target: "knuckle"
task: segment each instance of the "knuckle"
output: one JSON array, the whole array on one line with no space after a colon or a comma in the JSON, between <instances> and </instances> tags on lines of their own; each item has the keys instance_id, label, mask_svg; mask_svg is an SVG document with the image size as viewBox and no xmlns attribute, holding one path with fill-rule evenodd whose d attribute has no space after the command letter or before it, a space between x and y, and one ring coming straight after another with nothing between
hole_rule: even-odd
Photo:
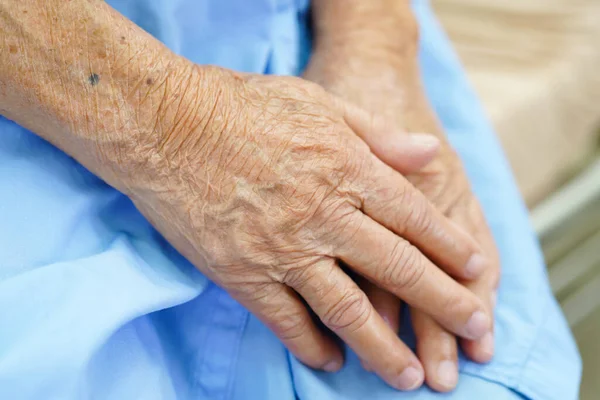
<instances>
[{"instance_id":1,"label":"knuckle","mask_svg":"<svg viewBox=\"0 0 600 400\"><path fill-rule=\"evenodd\" d=\"M283 340L293 340L302 336L309 332L311 320L308 319L304 309L295 307L290 307L289 303L278 301L278 298L283 290L283 286L270 284L268 285L260 285L252 287L245 296L238 296L238 298L248 300L253 303L255 308L263 311L259 313L265 316L265 322L276 335Z\"/></svg>"},{"instance_id":2,"label":"knuckle","mask_svg":"<svg viewBox=\"0 0 600 400\"><path fill-rule=\"evenodd\" d=\"M289 341L297 339L307 334L310 328L310 322L299 312L291 312L282 308L277 311L276 309L272 315L275 322L273 329L273 331L280 339Z\"/></svg>"},{"instance_id":3,"label":"knuckle","mask_svg":"<svg viewBox=\"0 0 600 400\"><path fill-rule=\"evenodd\" d=\"M356 206L349 204L349 200L341 199L324 206L320 211L321 215L319 229L323 231L325 241L331 239L330 235L337 235L341 232L353 233L360 229L360 220L356 219L357 211Z\"/></svg>"},{"instance_id":4,"label":"knuckle","mask_svg":"<svg viewBox=\"0 0 600 400\"><path fill-rule=\"evenodd\" d=\"M423 278L425 271L425 269L421 263L417 262L407 264L398 272L399 276L399 279L397 284L398 290L413 290L419 285Z\"/></svg>"},{"instance_id":5,"label":"knuckle","mask_svg":"<svg viewBox=\"0 0 600 400\"><path fill-rule=\"evenodd\" d=\"M417 250L407 242L397 242L387 259L383 264L382 271L381 282L400 291L414 289L421 281L425 272L425 266L421 259Z\"/></svg>"},{"instance_id":6,"label":"knuckle","mask_svg":"<svg viewBox=\"0 0 600 400\"><path fill-rule=\"evenodd\" d=\"M399 271L403 268L406 262L407 243L397 241L390 252L386 253L379 267L380 271L378 278L381 283L388 285L394 285L399 277L398 275Z\"/></svg>"},{"instance_id":7,"label":"knuckle","mask_svg":"<svg viewBox=\"0 0 600 400\"><path fill-rule=\"evenodd\" d=\"M341 195L336 193L336 189L329 187L327 193L321 196L303 217L305 225L309 226L315 238L320 243L327 247L331 244L335 243L341 232L347 233L360 229L358 214L359 203L354 197ZM333 253L333 248L332 250L325 254Z\"/></svg>"},{"instance_id":8,"label":"knuckle","mask_svg":"<svg viewBox=\"0 0 600 400\"><path fill-rule=\"evenodd\" d=\"M249 282L248 278L238 279L236 276L235 280L228 279L224 282L218 281L230 294L240 302L247 305L252 305L253 308L260 310L271 310L276 313L280 311L279 299L284 289L282 285L271 283L259 283Z\"/></svg>"},{"instance_id":9,"label":"knuckle","mask_svg":"<svg viewBox=\"0 0 600 400\"><path fill-rule=\"evenodd\" d=\"M433 230L433 221L428 208L425 202L419 200L413 199L411 203L405 218L404 225L406 231L410 231L415 237L422 237L427 235Z\"/></svg>"},{"instance_id":10,"label":"knuckle","mask_svg":"<svg viewBox=\"0 0 600 400\"><path fill-rule=\"evenodd\" d=\"M352 182L356 180L367 170L368 166L370 153L365 150L364 146L367 146L363 143L356 144L348 143L343 148L344 150L340 152L339 169L343 171L342 178L347 181Z\"/></svg>"},{"instance_id":11,"label":"knuckle","mask_svg":"<svg viewBox=\"0 0 600 400\"><path fill-rule=\"evenodd\" d=\"M323 316L323 323L335 332L342 330L356 331L366 324L370 316L371 310L368 299L362 291L355 289L344 294L340 299L330 306Z\"/></svg>"},{"instance_id":12,"label":"knuckle","mask_svg":"<svg viewBox=\"0 0 600 400\"><path fill-rule=\"evenodd\" d=\"M337 220L332 221L336 229L331 230L331 235L339 237L339 232L344 232L344 241L349 244L354 243L360 243L363 228L365 221L361 212L354 207L352 210L348 211L346 215L339 215Z\"/></svg>"},{"instance_id":13,"label":"knuckle","mask_svg":"<svg viewBox=\"0 0 600 400\"><path fill-rule=\"evenodd\" d=\"M290 187L286 202L286 210L289 216L286 220L289 225L281 228L299 229L303 227L310 227L316 229L323 229L323 232L331 231L331 226L338 230L352 221L354 214L361 204L359 198L349 190L344 179L329 172L326 168L311 174L305 182L300 183L300 187Z\"/></svg>"},{"instance_id":14,"label":"knuckle","mask_svg":"<svg viewBox=\"0 0 600 400\"><path fill-rule=\"evenodd\" d=\"M315 279L317 273L316 269L309 266L303 266L301 267L297 267L291 268L287 270L283 278L282 282L287 285L297 290L301 290L308 285L315 286L320 281L317 279Z\"/></svg>"}]
</instances>

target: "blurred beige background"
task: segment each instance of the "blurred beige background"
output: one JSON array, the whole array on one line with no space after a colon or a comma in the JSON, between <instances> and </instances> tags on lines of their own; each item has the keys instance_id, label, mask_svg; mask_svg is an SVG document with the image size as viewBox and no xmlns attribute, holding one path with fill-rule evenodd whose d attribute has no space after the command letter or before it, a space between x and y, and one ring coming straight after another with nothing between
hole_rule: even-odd
<instances>
[{"instance_id":1,"label":"blurred beige background","mask_svg":"<svg viewBox=\"0 0 600 400\"><path fill-rule=\"evenodd\" d=\"M581 400L600 400L600 258L600 98L600 77L597 71L600 64L600 0L432 0L437 14L453 42L500 138L524 196L530 208L533 223L539 235L549 267L551 283L577 339L584 361L584 370Z\"/></svg>"}]
</instances>

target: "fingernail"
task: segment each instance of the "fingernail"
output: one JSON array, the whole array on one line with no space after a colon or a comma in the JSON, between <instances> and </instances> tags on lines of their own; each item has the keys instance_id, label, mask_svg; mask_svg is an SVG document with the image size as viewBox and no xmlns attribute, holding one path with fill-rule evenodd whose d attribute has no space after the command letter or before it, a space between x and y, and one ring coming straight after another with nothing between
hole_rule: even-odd
<instances>
[{"instance_id":1,"label":"fingernail","mask_svg":"<svg viewBox=\"0 0 600 400\"><path fill-rule=\"evenodd\" d=\"M484 270L487 266L487 261L485 257L479 254L473 254L470 258L465 266L465 273L467 278L475 278L479 276Z\"/></svg>"},{"instance_id":2,"label":"fingernail","mask_svg":"<svg viewBox=\"0 0 600 400\"><path fill-rule=\"evenodd\" d=\"M457 384L458 378L458 372L456 364L457 363L448 360L440 362L440 363L437 369L437 377L438 383L446 388L453 388Z\"/></svg>"},{"instance_id":3,"label":"fingernail","mask_svg":"<svg viewBox=\"0 0 600 400\"><path fill-rule=\"evenodd\" d=\"M409 134L407 138L411 145L421 148L426 149L439 147L440 143L439 139L432 135L428 134Z\"/></svg>"},{"instance_id":4,"label":"fingernail","mask_svg":"<svg viewBox=\"0 0 600 400\"><path fill-rule=\"evenodd\" d=\"M472 314L465 327L468 338L475 340L480 338L489 331L490 327L490 319L483 311L477 311Z\"/></svg>"},{"instance_id":5,"label":"fingernail","mask_svg":"<svg viewBox=\"0 0 600 400\"><path fill-rule=\"evenodd\" d=\"M324 365L323 370L325 370L327 372L334 372L338 371L341 367L341 363L339 361L333 360Z\"/></svg>"},{"instance_id":6,"label":"fingernail","mask_svg":"<svg viewBox=\"0 0 600 400\"><path fill-rule=\"evenodd\" d=\"M494 338L493 333L489 332L483 336L479 341L479 343L481 347L481 351L485 354L491 357L494 353Z\"/></svg>"},{"instance_id":7,"label":"fingernail","mask_svg":"<svg viewBox=\"0 0 600 400\"><path fill-rule=\"evenodd\" d=\"M398 377L396 380L396 387L401 390L414 390L422 384L423 378L423 372L412 366L406 368Z\"/></svg>"}]
</instances>

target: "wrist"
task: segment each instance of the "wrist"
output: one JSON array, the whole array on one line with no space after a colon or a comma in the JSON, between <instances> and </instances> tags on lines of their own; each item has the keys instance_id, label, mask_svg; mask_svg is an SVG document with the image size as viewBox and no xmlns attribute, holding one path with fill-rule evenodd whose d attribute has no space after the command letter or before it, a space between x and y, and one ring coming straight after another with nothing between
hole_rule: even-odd
<instances>
[{"instance_id":1,"label":"wrist","mask_svg":"<svg viewBox=\"0 0 600 400\"><path fill-rule=\"evenodd\" d=\"M418 105L426 103L421 81L419 67L416 57L411 58L375 52L368 48L353 47L338 47L314 52L305 71L305 78L320 84L329 91L360 106L378 114L386 110L396 108L397 103L405 99L414 105Z\"/></svg>"},{"instance_id":2,"label":"wrist","mask_svg":"<svg viewBox=\"0 0 600 400\"><path fill-rule=\"evenodd\" d=\"M178 172L181 168L188 170L196 170L199 175L206 172L201 170L206 167L205 162L212 150L223 138L222 134L231 129L233 107L239 110L236 93L242 80L232 71L218 67L197 65L183 58L177 58L161 82L157 80L156 84L160 89L155 100L139 105L137 118L140 122L137 141L114 156L113 168L123 186L118 188L131 197L150 196L157 194L155 188L162 190L180 179Z\"/></svg>"},{"instance_id":3,"label":"wrist","mask_svg":"<svg viewBox=\"0 0 600 400\"><path fill-rule=\"evenodd\" d=\"M191 130L203 130L201 119L207 107L208 85L203 68L183 58L167 56L159 61L165 68L150 75L142 74L136 85L137 89L135 93L127 92L122 95L128 109L132 111L127 116L108 127L106 134L110 139L97 144L97 154L101 155L107 174L115 178L113 186L128 195L149 190L157 184L162 175L173 167L175 159L185 150L186 138Z\"/></svg>"},{"instance_id":4,"label":"wrist","mask_svg":"<svg viewBox=\"0 0 600 400\"><path fill-rule=\"evenodd\" d=\"M305 72L305 77L323 86L326 90L367 110L385 119L408 132L422 132L434 134L445 141L445 136L427 98L421 81L419 67L416 58L410 61L406 60L402 63L398 63L394 59L374 57L366 50L362 51L355 48L350 51L346 48L342 51L338 48L330 51L318 52L313 54Z\"/></svg>"},{"instance_id":5,"label":"wrist","mask_svg":"<svg viewBox=\"0 0 600 400\"><path fill-rule=\"evenodd\" d=\"M186 62L103 2L41 0L25 0L21 2L0 2L0 36L7 39L0 42L0 53L7 56L0 58L0 109L3 115L37 134L57 146L115 187L122 189L122 170L132 170L138 161L134 158L148 149L156 134L156 119L174 80L167 79Z\"/></svg>"},{"instance_id":6,"label":"wrist","mask_svg":"<svg viewBox=\"0 0 600 400\"><path fill-rule=\"evenodd\" d=\"M158 147L165 134L166 122L177 118L174 108L190 100L187 88L193 85L192 81L195 77L193 64L163 48L149 49L145 51L152 54L147 57L142 56L128 63L114 64L120 66L109 71L98 69L98 83L93 84L92 73L83 86L84 97L69 96L70 112L56 119L66 132L63 136L51 135L52 141L112 186L128 195L137 184L143 184L141 171L146 171L149 179L152 172L149 168L159 161Z\"/></svg>"},{"instance_id":7,"label":"wrist","mask_svg":"<svg viewBox=\"0 0 600 400\"><path fill-rule=\"evenodd\" d=\"M361 52L368 51L374 57L388 56L415 58L417 52L419 32L418 24L408 2L393 0L376 0L372 1L352 0L315 0L313 4L313 25L315 33L314 51L325 51L338 48L350 51L357 50Z\"/></svg>"}]
</instances>

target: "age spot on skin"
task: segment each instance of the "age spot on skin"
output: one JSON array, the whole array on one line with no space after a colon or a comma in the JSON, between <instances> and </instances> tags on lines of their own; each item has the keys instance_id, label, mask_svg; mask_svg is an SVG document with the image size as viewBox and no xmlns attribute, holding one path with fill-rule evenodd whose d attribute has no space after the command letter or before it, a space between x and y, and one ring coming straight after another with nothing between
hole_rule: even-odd
<instances>
[{"instance_id":1,"label":"age spot on skin","mask_svg":"<svg viewBox=\"0 0 600 400\"><path fill-rule=\"evenodd\" d=\"M146 81L147 86L148 85L152 85L153 81L153 80L152 78L148 78Z\"/></svg>"},{"instance_id":2,"label":"age spot on skin","mask_svg":"<svg viewBox=\"0 0 600 400\"><path fill-rule=\"evenodd\" d=\"M98 74L94 73L90 75L88 79L89 83L93 86L96 86L99 82L100 78Z\"/></svg>"},{"instance_id":3,"label":"age spot on skin","mask_svg":"<svg viewBox=\"0 0 600 400\"><path fill-rule=\"evenodd\" d=\"M9 51L11 54L15 54L16 53L18 49L17 50L17 46L13 45L9 45Z\"/></svg>"}]
</instances>

